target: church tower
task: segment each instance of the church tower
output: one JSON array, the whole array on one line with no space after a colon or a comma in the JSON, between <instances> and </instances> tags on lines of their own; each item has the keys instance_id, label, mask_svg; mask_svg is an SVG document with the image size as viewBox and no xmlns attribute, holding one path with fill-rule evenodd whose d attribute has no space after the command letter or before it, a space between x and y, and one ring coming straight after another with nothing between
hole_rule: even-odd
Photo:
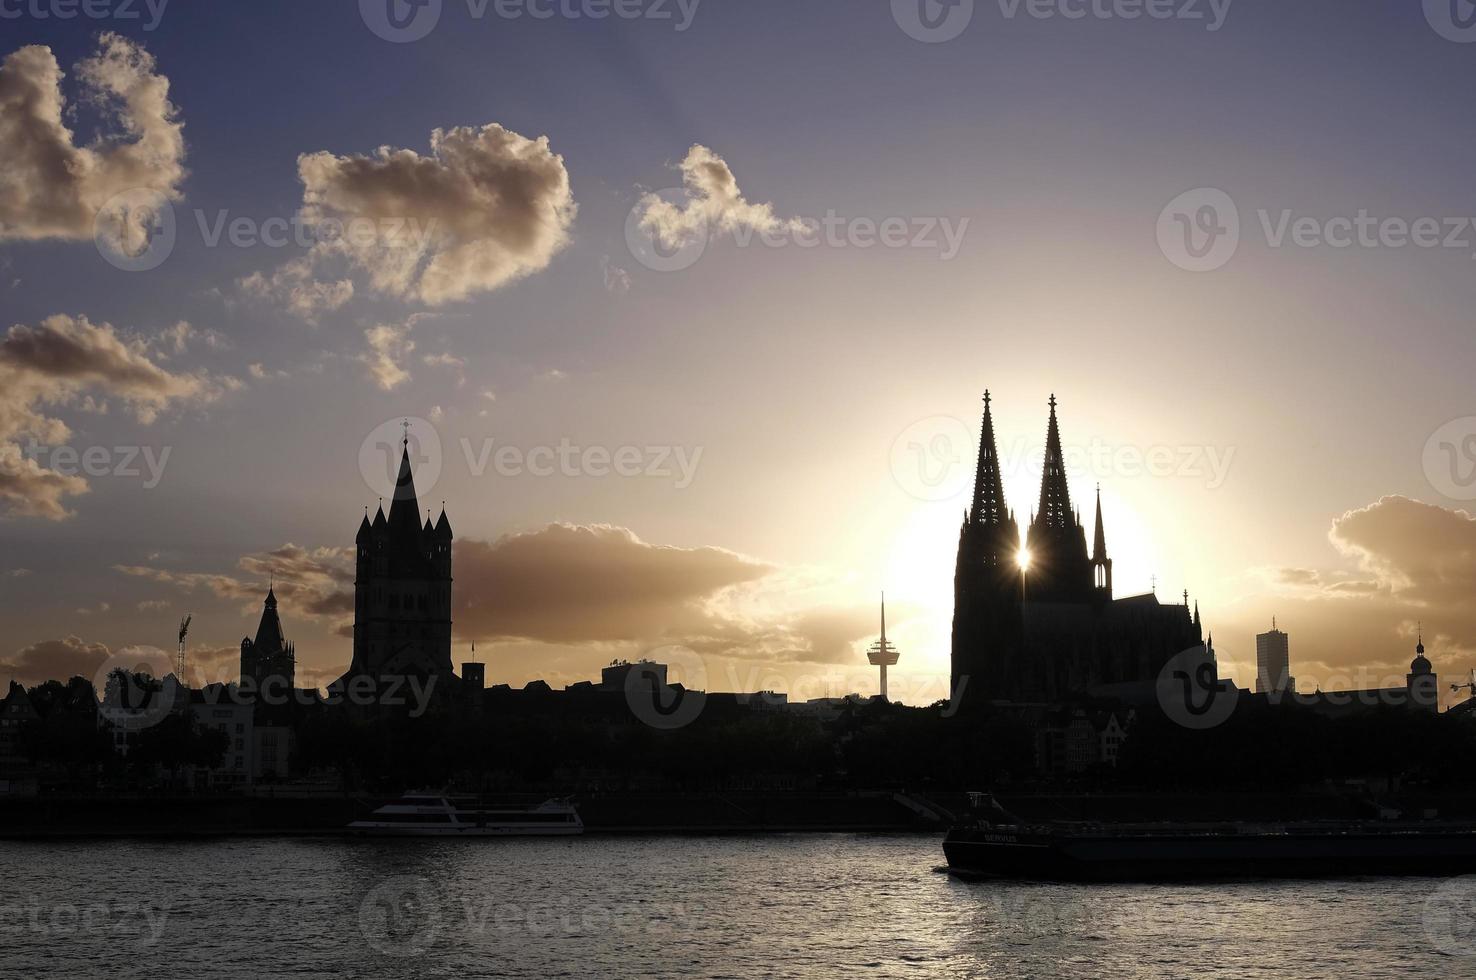
<instances>
[{"instance_id":1,"label":"church tower","mask_svg":"<svg viewBox=\"0 0 1476 980\"><path fill-rule=\"evenodd\" d=\"M1438 712L1439 692L1437 677L1430 662L1425 655L1421 626L1417 641L1416 654L1406 678L1409 703L1412 707L1433 713Z\"/></svg>"},{"instance_id":2,"label":"church tower","mask_svg":"<svg viewBox=\"0 0 1476 980\"><path fill-rule=\"evenodd\" d=\"M1088 557L1084 530L1079 516L1072 508L1056 412L1057 401L1053 394L1049 401L1050 412L1039 505L1027 534L1028 565L1025 578L1026 597L1029 601L1075 603L1090 601L1093 596L1093 566ZM1105 563L1105 541L1102 558Z\"/></svg>"},{"instance_id":3,"label":"church tower","mask_svg":"<svg viewBox=\"0 0 1476 980\"><path fill-rule=\"evenodd\" d=\"M356 537L354 649L350 674L377 677L451 675L452 532L444 507L438 521L432 525L428 512L422 524L410 458L410 442L407 428L395 489L388 516L381 505L372 523L366 513Z\"/></svg>"},{"instance_id":4,"label":"church tower","mask_svg":"<svg viewBox=\"0 0 1476 980\"><path fill-rule=\"evenodd\" d=\"M955 602L952 639L951 690L971 699L996 697L1019 681L1015 674L1019 665L1021 578L1019 528L1006 504L993 425L990 394L986 390L973 500L961 526L955 576Z\"/></svg>"},{"instance_id":5,"label":"church tower","mask_svg":"<svg viewBox=\"0 0 1476 980\"><path fill-rule=\"evenodd\" d=\"M246 638L241 641L240 673L242 686L257 694L266 689L272 693L285 696L295 684L295 645L286 639L278 611L278 604L272 584L265 600L262 616L254 639Z\"/></svg>"}]
</instances>

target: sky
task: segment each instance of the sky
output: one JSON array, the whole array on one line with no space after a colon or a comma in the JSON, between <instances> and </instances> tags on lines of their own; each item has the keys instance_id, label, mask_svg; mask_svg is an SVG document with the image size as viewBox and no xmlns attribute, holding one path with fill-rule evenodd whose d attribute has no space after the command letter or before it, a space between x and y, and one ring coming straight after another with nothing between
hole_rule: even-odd
<instances>
[{"instance_id":1,"label":"sky","mask_svg":"<svg viewBox=\"0 0 1476 980\"><path fill-rule=\"evenodd\" d=\"M485 659L490 682L579 681L618 656L673 659L708 690L781 689L803 698L874 688L864 655L886 590L894 697L921 705L946 697L954 551L970 488L983 390L991 390L1009 503L1025 519L1037 496L1049 396L1057 395L1075 502L1089 522L1099 482L1117 592L1198 602L1225 672L1252 686L1255 636L1277 616L1303 689L1389 686L1402 680L1420 627L1438 673L1454 682L1476 666L1476 418L1470 92L1476 53L1467 0L1398 4L1254 0L785 0L431 0L191 2L0 0L0 680L92 672L110 656L169 648L186 613L195 667L225 680L274 580L304 681L336 677L348 662L352 538L409 420L423 505L446 510L456 533L456 660Z\"/></svg>"}]
</instances>

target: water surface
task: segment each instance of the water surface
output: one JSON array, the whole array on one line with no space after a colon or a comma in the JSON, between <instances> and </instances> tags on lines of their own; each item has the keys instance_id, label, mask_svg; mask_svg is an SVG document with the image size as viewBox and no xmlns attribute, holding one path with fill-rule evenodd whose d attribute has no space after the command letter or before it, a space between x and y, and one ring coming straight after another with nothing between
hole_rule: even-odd
<instances>
[{"instance_id":1,"label":"water surface","mask_svg":"<svg viewBox=\"0 0 1476 980\"><path fill-rule=\"evenodd\" d=\"M179 842L130 841L0 844L0 975L110 977L785 977L1476 977L1476 879L1385 879L1168 885L1083 886L960 881L942 873L939 837L845 835L390 841L324 839Z\"/></svg>"}]
</instances>

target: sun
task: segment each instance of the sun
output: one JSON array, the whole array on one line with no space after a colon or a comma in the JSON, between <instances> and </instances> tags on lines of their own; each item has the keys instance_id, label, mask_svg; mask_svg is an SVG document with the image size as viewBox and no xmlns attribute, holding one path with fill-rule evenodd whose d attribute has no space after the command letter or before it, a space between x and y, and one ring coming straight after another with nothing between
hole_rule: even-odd
<instances>
[{"instance_id":1,"label":"sun","mask_svg":"<svg viewBox=\"0 0 1476 980\"><path fill-rule=\"evenodd\" d=\"M1028 571L1031 563L1031 556L1028 550L1022 548L1017 554L1017 562L1021 571Z\"/></svg>"}]
</instances>

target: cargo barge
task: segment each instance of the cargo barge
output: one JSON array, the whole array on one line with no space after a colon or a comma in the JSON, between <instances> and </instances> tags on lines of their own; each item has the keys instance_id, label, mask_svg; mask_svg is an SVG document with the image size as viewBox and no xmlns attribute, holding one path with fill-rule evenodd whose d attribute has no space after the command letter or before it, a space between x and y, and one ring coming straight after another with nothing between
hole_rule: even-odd
<instances>
[{"instance_id":1,"label":"cargo barge","mask_svg":"<svg viewBox=\"0 0 1476 980\"><path fill-rule=\"evenodd\" d=\"M1476 823L1429 821L1306 821L1283 823L1031 823L1018 820L987 796L978 795L971 815L953 826L943 842L949 870L960 875L1055 881L1149 881L1236 878L1352 877L1370 875L1449 875L1476 872Z\"/></svg>"}]
</instances>

